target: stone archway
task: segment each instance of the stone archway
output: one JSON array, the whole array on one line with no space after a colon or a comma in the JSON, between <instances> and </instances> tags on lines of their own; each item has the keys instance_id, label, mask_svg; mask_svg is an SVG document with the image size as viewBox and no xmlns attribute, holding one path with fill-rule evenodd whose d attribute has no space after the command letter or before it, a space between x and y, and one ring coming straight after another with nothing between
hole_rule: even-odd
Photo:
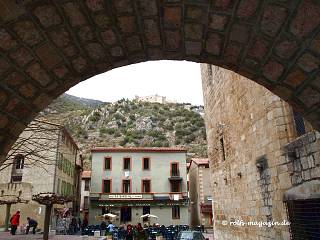
<instances>
[{"instance_id":1,"label":"stone archway","mask_svg":"<svg viewBox=\"0 0 320 240\"><path fill-rule=\"evenodd\" d=\"M232 70L264 86L283 99L288 101L310 121L316 129L320 129L320 78L319 74L320 36L320 3L316 0L287 1L283 0L272 1L252 0L169 0L57 0L1 0L0 6L0 154L5 155L19 134L32 119L55 98L77 83L97 74L122 66L145 61L164 59L187 60L212 64Z\"/></svg>"}]
</instances>

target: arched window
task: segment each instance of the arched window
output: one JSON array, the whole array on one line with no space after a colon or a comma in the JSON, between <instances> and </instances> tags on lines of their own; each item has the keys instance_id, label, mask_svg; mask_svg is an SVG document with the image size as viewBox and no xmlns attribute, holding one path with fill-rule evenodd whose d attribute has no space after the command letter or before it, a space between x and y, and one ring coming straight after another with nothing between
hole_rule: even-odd
<instances>
[{"instance_id":1,"label":"arched window","mask_svg":"<svg viewBox=\"0 0 320 240\"><path fill-rule=\"evenodd\" d=\"M14 160L15 168L16 169L23 169L24 167L24 161L25 157L21 154L17 154L19 155L16 155Z\"/></svg>"}]
</instances>

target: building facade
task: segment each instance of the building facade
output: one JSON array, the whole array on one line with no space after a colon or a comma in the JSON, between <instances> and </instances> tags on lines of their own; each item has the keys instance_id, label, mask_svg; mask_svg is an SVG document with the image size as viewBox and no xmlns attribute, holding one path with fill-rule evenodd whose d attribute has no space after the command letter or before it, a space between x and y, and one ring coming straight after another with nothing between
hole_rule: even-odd
<instances>
[{"instance_id":1,"label":"building facade","mask_svg":"<svg viewBox=\"0 0 320 240\"><path fill-rule=\"evenodd\" d=\"M213 224L212 197L211 193L212 191L210 178L209 159L205 158L204 159L196 158L192 158L190 164L188 174L189 178L189 182L190 212L190 226L194 227L202 225L206 228L212 228Z\"/></svg>"},{"instance_id":2,"label":"building facade","mask_svg":"<svg viewBox=\"0 0 320 240\"><path fill-rule=\"evenodd\" d=\"M112 213L117 216L114 222L117 225L124 223L136 224L148 220L140 218L143 215L148 213L159 217L156 219L151 219L151 223L157 223L165 225L171 225L188 224L188 206L186 168L186 150L179 148L96 148L91 150L92 156L92 166L90 196L90 207L89 224L98 224L98 217L106 213Z\"/></svg>"},{"instance_id":3,"label":"building facade","mask_svg":"<svg viewBox=\"0 0 320 240\"><path fill-rule=\"evenodd\" d=\"M215 66L202 64L201 69L205 103L205 117L208 140L208 150L213 191L214 232L216 240L233 239L259 240L270 239L317 239L311 234L316 234L314 220L320 217L317 208L320 203L320 135L294 111L290 105L263 87L233 72ZM265 226L269 223L279 223L273 226ZM315 213L311 218L310 212ZM291 225L287 226L290 220Z\"/></svg>"},{"instance_id":4,"label":"building facade","mask_svg":"<svg viewBox=\"0 0 320 240\"><path fill-rule=\"evenodd\" d=\"M8 154L6 163L9 165L1 170L0 179L0 183L8 183L15 184L26 183L31 184L32 189L30 194L34 195L40 193L52 192L64 195L74 195L79 196L77 189L79 184L78 180L80 172L80 168L77 163L78 147L70 135L63 126L48 122L35 120L30 124L20 136L16 143ZM30 217L38 221L39 228L43 228L43 224L45 212L45 206L39 204L31 200L28 204L18 204L12 205L11 212L20 210L22 223L26 223L26 218ZM54 228L56 215L58 209L67 207L74 212L72 213L76 215L79 209L77 201L61 206L56 205L53 210L51 224ZM0 225L4 225L4 216L0 215ZM0 206L1 212L5 212L4 206Z\"/></svg>"},{"instance_id":5,"label":"building facade","mask_svg":"<svg viewBox=\"0 0 320 240\"><path fill-rule=\"evenodd\" d=\"M143 96L135 96L135 100L143 102L158 103L162 104L171 103L178 103L175 101L167 99L165 96L161 96L156 94L155 95Z\"/></svg>"},{"instance_id":6,"label":"building facade","mask_svg":"<svg viewBox=\"0 0 320 240\"><path fill-rule=\"evenodd\" d=\"M90 191L91 175L91 171L84 171L82 172L81 181L81 203L80 210L83 217L88 219L89 213L89 207L90 201L89 203Z\"/></svg>"}]
</instances>

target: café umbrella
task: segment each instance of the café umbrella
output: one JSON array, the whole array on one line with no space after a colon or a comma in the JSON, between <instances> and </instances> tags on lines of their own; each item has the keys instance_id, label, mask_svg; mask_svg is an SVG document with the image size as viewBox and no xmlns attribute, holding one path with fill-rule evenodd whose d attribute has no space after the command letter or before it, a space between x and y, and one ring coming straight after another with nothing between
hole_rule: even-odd
<instances>
[{"instance_id":1,"label":"caf\u00e9 umbrella","mask_svg":"<svg viewBox=\"0 0 320 240\"><path fill-rule=\"evenodd\" d=\"M142 218L157 218L158 220L158 216L150 214L145 214L139 217Z\"/></svg>"},{"instance_id":2,"label":"caf\u00e9 umbrella","mask_svg":"<svg viewBox=\"0 0 320 240\"><path fill-rule=\"evenodd\" d=\"M103 218L104 217L114 218L118 216L117 215L110 213L106 213L108 214L103 214Z\"/></svg>"}]
</instances>

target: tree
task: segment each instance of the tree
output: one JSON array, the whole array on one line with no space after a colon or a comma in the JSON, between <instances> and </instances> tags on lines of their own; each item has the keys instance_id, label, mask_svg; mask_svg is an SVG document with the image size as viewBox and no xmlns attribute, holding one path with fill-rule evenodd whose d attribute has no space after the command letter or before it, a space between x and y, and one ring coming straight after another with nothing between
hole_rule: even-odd
<instances>
[{"instance_id":1,"label":"tree","mask_svg":"<svg viewBox=\"0 0 320 240\"><path fill-rule=\"evenodd\" d=\"M32 196L32 200L37 202L42 205L45 205L45 210L44 229L43 240L48 240L49 238L49 227L51 215L52 208L54 204L63 204L65 203L74 201L74 196L65 196L59 195L55 193L49 192L45 192L47 193L40 193Z\"/></svg>"},{"instance_id":2,"label":"tree","mask_svg":"<svg viewBox=\"0 0 320 240\"><path fill-rule=\"evenodd\" d=\"M8 167L12 166L10 182L6 184L17 183L22 183L23 168L33 168L31 169L40 168L37 172L37 176L42 174L51 176L56 173L56 169L62 171L72 178L74 183L76 171L73 162L75 160L76 148L71 144L72 140L68 140L69 136L64 128L60 125L39 120L35 120L30 123L14 144L12 148L6 157L6 161L0 168L0 174L6 171L7 174L10 174ZM48 198L52 200L50 201L63 202L69 201L69 198L55 194L57 193L50 193L53 198ZM38 199L43 200L47 198L43 197L38 194L44 194L34 189L36 191L34 194L38 193L33 200ZM47 211L45 217L50 217L50 213L48 211L52 209L52 205L45 204ZM10 208L7 206L7 212L10 212ZM30 201L31 199L31 189L30 191ZM34 182L32 186L36 186ZM10 205L14 203L6 203ZM72 158L72 161L67 160Z\"/></svg>"},{"instance_id":3,"label":"tree","mask_svg":"<svg viewBox=\"0 0 320 240\"><path fill-rule=\"evenodd\" d=\"M11 207L13 204L24 203L28 203L29 201L30 200L25 200L20 197L20 193L19 195L9 194L11 195L6 195L1 193L0 198L0 205L6 205L5 225L5 231L8 231L9 223L10 213Z\"/></svg>"},{"instance_id":4,"label":"tree","mask_svg":"<svg viewBox=\"0 0 320 240\"><path fill-rule=\"evenodd\" d=\"M57 165L56 152L58 147L60 134L59 133L63 127L59 125L39 120L34 120L29 124L19 137L17 141L13 145L10 151L6 157L4 164L0 168L0 172L14 164L16 169L23 168L35 167L39 167L45 169L49 165Z\"/></svg>"}]
</instances>

